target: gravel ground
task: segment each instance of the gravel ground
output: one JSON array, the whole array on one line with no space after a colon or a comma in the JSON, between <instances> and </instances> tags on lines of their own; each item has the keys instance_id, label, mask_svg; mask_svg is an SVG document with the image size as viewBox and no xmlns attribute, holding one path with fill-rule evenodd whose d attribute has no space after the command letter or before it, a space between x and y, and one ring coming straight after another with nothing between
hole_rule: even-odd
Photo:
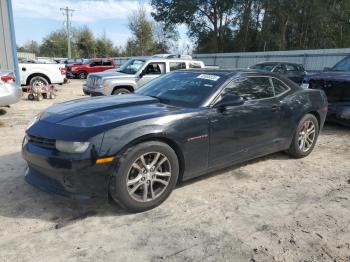
<instances>
[{"instance_id":1,"label":"gravel ground","mask_svg":"<svg viewBox=\"0 0 350 262\"><path fill-rule=\"evenodd\" d=\"M80 203L42 192L24 182L23 177L26 166L21 157L21 143L26 125L33 116L51 104L82 97L81 82L74 81L59 88L57 99L38 102L27 101L25 95L21 102L8 109L0 109L0 261L271 261L350 261L350 129L335 125L326 125L312 154L307 158L295 160L282 153L278 153L196 179L178 186L167 201L154 210L138 214L127 214L117 207L99 201Z\"/></svg>"}]
</instances>

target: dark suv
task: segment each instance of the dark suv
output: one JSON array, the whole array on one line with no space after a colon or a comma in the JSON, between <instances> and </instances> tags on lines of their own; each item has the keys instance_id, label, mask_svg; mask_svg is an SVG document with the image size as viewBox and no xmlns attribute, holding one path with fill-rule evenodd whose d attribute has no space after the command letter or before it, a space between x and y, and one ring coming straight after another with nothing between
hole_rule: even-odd
<instances>
[{"instance_id":1,"label":"dark suv","mask_svg":"<svg viewBox=\"0 0 350 262\"><path fill-rule=\"evenodd\" d=\"M300 85L301 85L304 78L306 74L306 72L303 66L303 65L293 63L283 62L264 62L248 67L251 69L273 72L281 75L288 78L293 81Z\"/></svg>"}]
</instances>

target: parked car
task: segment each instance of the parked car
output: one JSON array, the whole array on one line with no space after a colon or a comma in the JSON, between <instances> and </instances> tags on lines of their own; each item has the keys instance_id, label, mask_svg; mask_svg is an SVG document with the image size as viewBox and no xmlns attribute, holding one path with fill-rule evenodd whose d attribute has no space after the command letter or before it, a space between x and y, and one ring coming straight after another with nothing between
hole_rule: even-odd
<instances>
[{"instance_id":1,"label":"parked car","mask_svg":"<svg viewBox=\"0 0 350 262\"><path fill-rule=\"evenodd\" d=\"M94 74L89 75L86 82L83 86L83 92L87 95L117 95L131 93L133 92L150 81L172 71L181 69L196 68L204 68L204 64L202 61L198 61L185 59L172 59L151 58L147 59L131 59L117 70Z\"/></svg>"},{"instance_id":2,"label":"parked car","mask_svg":"<svg viewBox=\"0 0 350 262\"><path fill-rule=\"evenodd\" d=\"M79 64L75 64L67 66L67 74L74 78L85 79L87 78L88 74L93 73L100 72L115 68L117 67L113 59L92 59L90 60L86 60Z\"/></svg>"},{"instance_id":3,"label":"parked car","mask_svg":"<svg viewBox=\"0 0 350 262\"><path fill-rule=\"evenodd\" d=\"M221 168L279 151L287 151L293 157L300 158L309 155L314 147L319 133L324 123L327 107L326 97L323 91L302 88L291 81L271 73L256 72L249 70L236 71L196 69L192 70L181 70L170 73L145 85L132 94L117 96L85 98L54 105L37 116L27 128L22 150L23 156L29 165L25 177L26 181L44 190L75 198L110 197L124 208L131 211L143 211L157 206L166 199L179 181L184 181Z\"/></svg>"},{"instance_id":4,"label":"parked car","mask_svg":"<svg viewBox=\"0 0 350 262\"><path fill-rule=\"evenodd\" d=\"M306 74L306 72L303 66L304 65L299 64L284 62L264 62L248 67L251 69L273 72L281 75L288 78L293 81L300 85L301 85Z\"/></svg>"},{"instance_id":5,"label":"parked car","mask_svg":"<svg viewBox=\"0 0 350 262\"><path fill-rule=\"evenodd\" d=\"M16 103L20 100L22 93L21 87L16 84L15 77L12 71L4 70L0 70L0 107L8 106Z\"/></svg>"},{"instance_id":6,"label":"parked car","mask_svg":"<svg viewBox=\"0 0 350 262\"><path fill-rule=\"evenodd\" d=\"M66 78L66 70L64 65L55 63L51 64L46 64L35 61L32 63L19 63L19 68L21 85L39 87L46 86L50 84L61 84L66 83L67 79Z\"/></svg>"},{"instance_id":7,"label":"parked car","mask_svg":"<svg viewBox=\"0 0 350 262\"><path fill-rule=\"evenodd\" d=\"M325 68L324 71L316 74L306 76L303 84L304 88L317 89L323 90L326 94L328 98L329 103L328 108L327 120L345 125L350 126L350 56L343 59L331 68Z\"/></svg>"}]
</instances>

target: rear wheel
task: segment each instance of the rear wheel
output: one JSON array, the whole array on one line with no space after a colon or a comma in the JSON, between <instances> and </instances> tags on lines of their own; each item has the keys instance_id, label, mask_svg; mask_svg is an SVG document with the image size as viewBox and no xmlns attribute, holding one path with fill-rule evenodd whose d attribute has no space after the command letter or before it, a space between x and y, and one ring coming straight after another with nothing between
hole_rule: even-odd
<instances>
[{"instance_id":1,"label":"rear wheel","mask_svg":"<svg viewBox=\"0 0 350 262\"><path fill-rule=\"evenodd\" d=\"M128 89L124 88L117 88L119 89L115 89L112 93L112 95L116 95L129 94L131 93Z\"/></svg>"},{"instance_id":2,"label":"rear wheel","mask_svg":"<svg viewBox=\"0 0 350 262\"><path fill-rule=\"evenodd\" d=\"M30 79L30 85L34 88L42 88L50 84L49 83L44 77L40 76L35 76Z\"/></svg>"},{"instance_id":3,"label":"rear wheel","mask_svg":"<svg viewBox=\"0 0 350 262\"><path fill-rule=\"evenodd\" d=\"M116 173L113 177L110 184L110 194L113 200L126 210L134 212L142 212L153 208L159 205L169 196L176 184L179 171L179 166L177 156L173 149L166 144L155 141L139 144L127 150L121 158L119 162L118 169Z\"/></svg>"},{"instance_id":4,"label":"rear wheel","mask_svg":"<svg viewBox=\"0 0 350 262\"><path fill-rule=\"evenodd\" d=\"M319 131L319 126L318 121L314 115L310 114L306 114L300 121L295 133L290 147L287 152L294 157L299 158L305 157L311 153L316 143L318 137Z\"/></svg>"}]
</instances>

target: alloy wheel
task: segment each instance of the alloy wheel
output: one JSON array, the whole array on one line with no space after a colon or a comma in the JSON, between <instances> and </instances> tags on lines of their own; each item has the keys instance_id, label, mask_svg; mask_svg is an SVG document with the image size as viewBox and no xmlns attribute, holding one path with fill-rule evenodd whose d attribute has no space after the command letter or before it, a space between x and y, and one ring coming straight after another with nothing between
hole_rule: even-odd
<instances>
[{"instance_id":1,"label":"alloy wheel","mask_svg":"<svg viewBox=\"0 0 350 262\"><path fill-rule=\"evenodd\" d=\"M313 145L316 137L316 129L315 124L311 121L306 121L302 126L301 130L299 131L298 142L299 148L302 152L306 152L310 150L310 149Z\"/></svg>"},{"instance_id":2,"label":"alloy wheel","mask_svg":"<svg viewBox=\"0 0 350 262\"><path fill-rule=\"evenodd\" d=\"M135 200L139 202L148 202L153 200L161 196L167 187L170 181L171 175L171 167L170 162L166 156L161 153L157 152L150 152L142 155L138 158L134 162L129 170L126 183L127 185L127 190L130 196Z\"/></svg>"}]
</instances>

